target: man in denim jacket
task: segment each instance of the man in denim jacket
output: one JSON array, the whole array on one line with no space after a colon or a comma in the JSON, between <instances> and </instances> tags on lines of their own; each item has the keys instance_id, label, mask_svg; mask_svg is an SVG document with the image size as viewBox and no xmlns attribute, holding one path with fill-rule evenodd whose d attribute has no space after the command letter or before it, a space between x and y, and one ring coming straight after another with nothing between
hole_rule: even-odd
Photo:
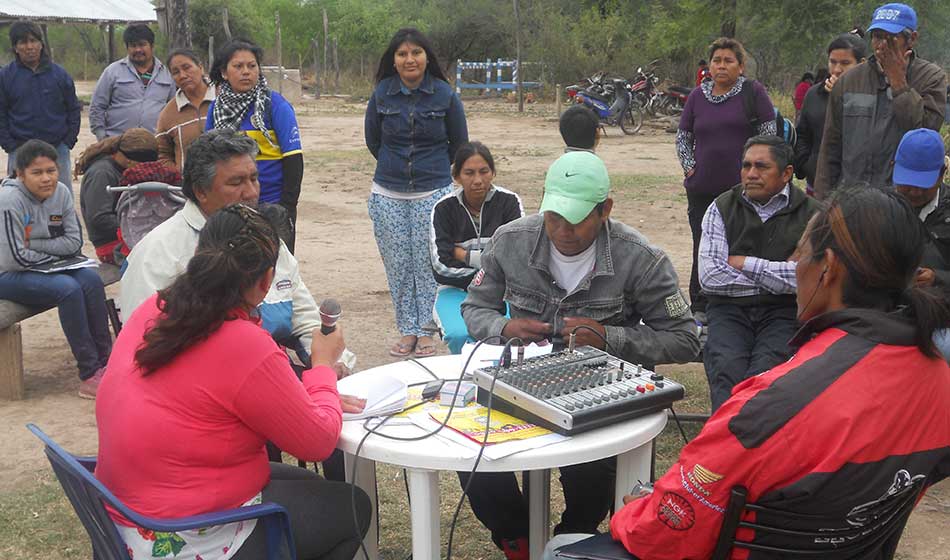
<instances>
[{"instance_id":1,"label":"man in denim jacket","mask_svg":"<svg viewBox=\"0 0 950 560\"><path fill-rule=\"evenodd\" d=\"M651 366L660 363L685 362L694 359L699 349L696 327L669 258L636 230L609 218L613 202L608 196L609 178L603 162L591 152L569 152L560 157L548 170L540 212L506 224L497 230L489 247L482 253L481 268L473 280L461 309L470 334L477 339L500 335L506 338L519 337L526 342L552 339L556 344L565 340L581 324L590 328L576 331L576 344L594 346L626 360ZM526 548L527 508L512 473L478 473L469 488L469 497L474 513L492 532L492 538L512 558L522 557L511 550ZM566 508L554 533L595 532L610 507L615 464L611 459L560 468ZM506 301L509 305L511 320L504 316Z\"/></svg>"}]
</instances>

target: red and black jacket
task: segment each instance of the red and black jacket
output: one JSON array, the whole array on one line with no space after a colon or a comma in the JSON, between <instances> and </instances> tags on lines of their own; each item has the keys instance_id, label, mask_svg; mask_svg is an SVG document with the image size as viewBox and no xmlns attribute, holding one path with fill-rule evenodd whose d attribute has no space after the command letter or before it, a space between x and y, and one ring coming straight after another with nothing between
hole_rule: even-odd
<instances>
[{"instance_id":1,"label":"red and black jacket","mask_svg":"<svg viewBox=\"0 0 950 560\"><path fill-rule=\"evenodd\" d=\"M732 397L712 416L698 436L683 449L678 462L656 483L654 494L626 505L611 519L611 534L635 555L646 560L709 558L719 532L731 487L746 486L750 502L795 513L821 515L824 526L787 528L820 529L851 528L895 487L923 477L927 487L950 475L950 369L945 361L923 355L915 345L916 327L904 315L863 309L852 309L826 313L808 322L792 343L804 343L791 360L735 386ZM792 540L778 542L771 536L768 545L807 547L808 543ZM732 558L757 558L757 553L735 549ZM877 558L881 551L868 550L860 558Z\"/></svg>"}]
</instances>

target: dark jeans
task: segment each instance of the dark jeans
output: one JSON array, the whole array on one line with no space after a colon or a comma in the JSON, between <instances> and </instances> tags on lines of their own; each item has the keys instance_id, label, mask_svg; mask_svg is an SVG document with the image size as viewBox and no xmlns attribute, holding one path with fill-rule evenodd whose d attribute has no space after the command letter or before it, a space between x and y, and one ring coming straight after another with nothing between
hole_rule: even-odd
<instances>
[{"instance_id":1,"label":"dark jeans","mask_svg":"<svg viewBox=\"0 0 950 560\"><path fill-rule=\"evenodd\" d=\"M7 299L24 305L43 307L57 306L61 325L78 366L80 379L87 379L107 363L112 347L112 339L109 329L103 283L95 269L85 268L76 270L46 274L32 271L0 272L0 299Z\"/></svg>"},{"instance_id":2,"label":"dark jeans","mask_svg":"<svg viewBox=\"0 0 950 560\"><path fill-rule=\"evenodd\" d=\"M271 480L262 492L262 501L277 503L288 511L298 560L351 560L359 549L359 544L367 532L371 517L371 503L366 493L357 487L355 504L359 527L354 526L352 499L353 486L347 483L325 480L310 470L271 462ZM266 558L266 534L264 523L259 521L251 534L232 559L237 560L257 560Z\"/></svg>"},{"instance_id":3,"label":"dark jeans","mask_svg":"<svg viewBox=\"0 0 950 560\"><path fill-rule=\"evenodd\" d=\"M793 353L788 343L799 327L794 305L770 305L742 306L726 303L712 302L707 306L708 337L704 350L704 365L709 382L713 413L728 399L734 386L745 379L768 370L786 360Z\"/></svg>"},{"instance_id":4,"label":"dark jeans","mask_svg":"<svg viewBox=\"0 0 950 560\"><path fill-rule=\"evenodd\" d=\"M554 534L571 533L598 533L597 528L609 511L613 500L616 459L610 458L582 464L560 467L560 477L565 499L565 509L558 524L554 527ZM528 507L527 502L519 487L514 473L477 473L471 482L467 495L474 514L491 533L493 542L500 547L501 541L528 537ZM458 472L463 489L471 474L467 472Z\"/></svg>"},{"instance_id":5,"label":"dark jeans","mask_svg":"<svg viewBox=\"0 0 950 560\"><path fill-rule=\"evenodd\" d=\"M701 287L698 276L698 250L702 233L702 221L706 211L718 195L713 195L700 193L694 194L687 190L687 196L688 206L687 210L688 220L692 236L692 259L689 286L690 308L693 313L706 311L707 299L701 292Z\"/></svg>"}]
</instances>

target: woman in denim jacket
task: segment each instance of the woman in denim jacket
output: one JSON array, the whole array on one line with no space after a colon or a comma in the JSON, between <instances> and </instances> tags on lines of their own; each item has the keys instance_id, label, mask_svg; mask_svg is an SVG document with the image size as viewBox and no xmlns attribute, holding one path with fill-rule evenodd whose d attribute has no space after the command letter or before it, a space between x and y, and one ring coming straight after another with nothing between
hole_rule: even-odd
<instances>
[{"instance_id":1,"label":"woman in denim jacket","mask_svg":"<svg viewBox=\"0 0 950 560\"><path fill-rule=\"evenodd\" d=\"M365 119L365 137L367 146L377 161L368 207L378 247L382 256L395 309L397 326L402 336L390 350L390 354L399 357L433 355L435 343L422 328L430 322L437 286L432 276L428 250L428 233L432 209L437 201L452 190L450 164L459 145L469 140L463 105L449 85L427 38L416 29L408 28L397 31L382 57L376 75L377 85L367 107Z\"/></svg>"}]
</instances>

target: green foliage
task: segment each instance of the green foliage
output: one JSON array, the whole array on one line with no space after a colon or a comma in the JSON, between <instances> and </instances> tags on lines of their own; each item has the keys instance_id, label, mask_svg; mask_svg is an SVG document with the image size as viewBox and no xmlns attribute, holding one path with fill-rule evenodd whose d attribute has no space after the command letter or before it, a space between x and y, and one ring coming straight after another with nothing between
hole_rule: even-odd
<instances>
[{"instance_id":1,"label":"green foliage","mask_svg":"<svg viewBox=\"0 0 950 560\"><path fill-rule=\"evenodd\" d=\"M273 23L268 27L256 8L257 3L253 0L191 0L188 5L193 47L198 52L203 53L207 52L209 37L214 36L215 49L219 48L227 42L227 37L224 28L222 11L227 7L228 13L228 25L232 38L248 38L259 41L259 31L263 29L273 29Z\"/></svg>"},{"instance_id":2,"label":"green foliage","mask_svg":"<svg viewBox=\"0 0 950 560\"><path fill-rule=\"evenodd\" d=\"M630 78L638 67L658 58L658 74L675 82L692 84L697 59L708 57L707 46L724 31L732 30L750 53L746 72L776 90L790 89L802 72L824 65L826 45L838 34L867 26L874 8L884 0L777 0L766 2L747 0L520 0L523 60L543 64L526 68L524 78L568 85L599 70ZM275 14L280 13L284 64L310 71L315 61L322 67L324 60L324 10L329 23L327 64L332 66L335 41L342 74L352 77L359 73L358 83L368 84L380 56L394 32L404 26L417 26L431 37L443 66L452 74L456 59L515 58L515 20L512 0L190 0L189 6L194 49L206 53L209 36L219 48L226 39L222 22L222 9L228 7L231 35L249 38L263 46L268 64L277 62ZM91 25L50 26L50 39L58 58L76 75L80 74L85 53L87 72L93 77L107 62L102 31ZM950 34L942 32L950 26L950 3L945 0L914 0L920 23L919 55L942 64L950 63Z\"/></svg>"}]
</instances>

